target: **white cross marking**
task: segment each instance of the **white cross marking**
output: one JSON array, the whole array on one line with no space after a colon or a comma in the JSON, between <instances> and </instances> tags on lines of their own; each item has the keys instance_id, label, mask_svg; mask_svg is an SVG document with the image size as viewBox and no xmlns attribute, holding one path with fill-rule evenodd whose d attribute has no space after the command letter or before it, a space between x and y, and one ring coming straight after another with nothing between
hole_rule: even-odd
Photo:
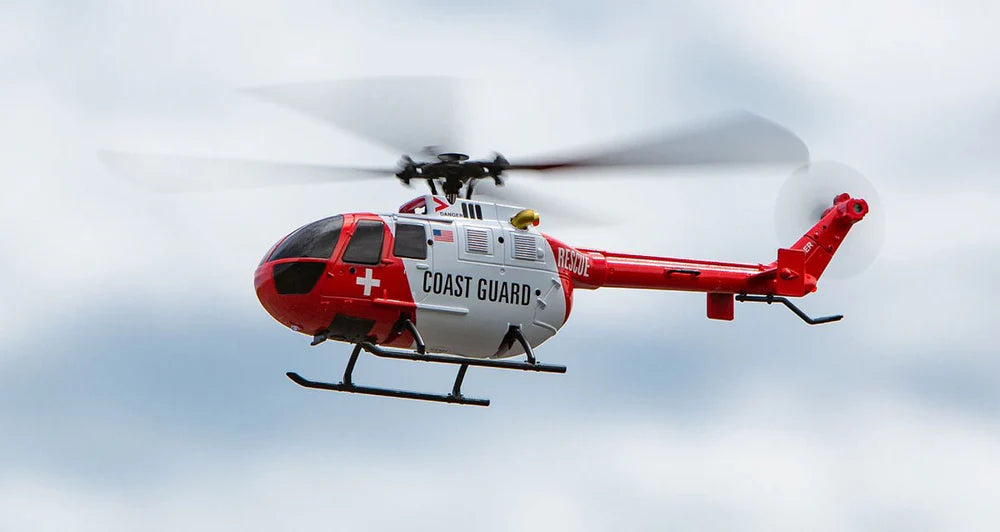
<instances>
[{"instance_id":1,"label":"white cross marking","mask_svg":"<svg viewBox=\"0 0 1000 532\"><path fill-rule=\"evenodd\" d=\"M356 284L364 286L364 296L370 296L372 288L380 286L380 280L373 277L373 273L371 268L365 268L365 277L356 277Z\"/></svg>"}]
</instances>

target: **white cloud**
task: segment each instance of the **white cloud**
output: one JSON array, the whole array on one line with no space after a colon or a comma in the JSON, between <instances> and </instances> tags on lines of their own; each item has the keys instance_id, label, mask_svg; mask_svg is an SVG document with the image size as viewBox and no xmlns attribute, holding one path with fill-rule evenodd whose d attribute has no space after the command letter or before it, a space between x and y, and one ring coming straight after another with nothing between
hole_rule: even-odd
<instances>
[{"instance_id":1,"label":"white cloud","mask_svg":"<svg viewBox=\"0 0 1000 532\"><path fill-rule=\"evenodd\" d=\"M665 526L714 530L822 530L912 528L988 530L997 518L993 503L1000 446L993 423L911 403L893 395L861 395L833 408L797 403L795 394L763 381L727 395L725 415L691 424L652 420L595 418L588 424L527 422L518 432L497 434L484 442L456 441L430 452L422 450L423 435L413 434L414 441L369 449L348 447L326 439L292 438L289 448L196 448L185 453L193 457L164 475L150 475L133 488L83 485L52 477L20 473L6 476L0 486L0 524L9 529L57 530L184 529L192 530L301 528L323 523L342 528L423 530L447 526L488 530L535 528L550 530L661 529Z\"/></svg>"}]
</instances>

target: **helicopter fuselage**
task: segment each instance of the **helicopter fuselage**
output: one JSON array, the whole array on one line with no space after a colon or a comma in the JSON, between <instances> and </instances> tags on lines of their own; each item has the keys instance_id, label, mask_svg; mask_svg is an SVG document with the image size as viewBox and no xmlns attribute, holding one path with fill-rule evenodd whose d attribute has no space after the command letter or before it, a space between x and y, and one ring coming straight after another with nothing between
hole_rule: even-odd
<instances>
[{"instance_id":1,"label":"helicopter fuselage","mask_svg":"<svg viewBox=\"0 0 1000 532\"><path fill-rule=\"evenodd\" d=\"M534 212L521 208L461 199L451 203L436 195L419 196L392 214L355 213L331 217L304 226L279 241L266 255L255 272L255 289L264 308L279 322L297 332L320 338L412 349L419 343L410 330L399 325L404 320L415 326L428 351L477 358L503 358L525 353L522 344L510 340L515 328L532 349L557 334L571 312L574 288L614 287L707 292L707 316L712 319L733 320L733 297L800 297L814 291L819 278L851 226L868 214L866 201L841 194L811 230L790 248L778 250L777 260L763 265L645 256L571 247L538 231L529 221Z\"/></svg>"}]
</instances>

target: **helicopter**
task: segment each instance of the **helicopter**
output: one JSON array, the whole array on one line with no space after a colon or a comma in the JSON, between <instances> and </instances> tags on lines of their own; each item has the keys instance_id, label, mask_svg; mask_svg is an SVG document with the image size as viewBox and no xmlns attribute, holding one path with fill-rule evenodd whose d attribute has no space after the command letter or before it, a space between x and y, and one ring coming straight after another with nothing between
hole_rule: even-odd
<instances>
[{"instance_id":1,"label":"helicopter","mask_svg":"<svg viewBox=\"0 0 1000 532\"><path fill-rule=\"evenodd\" d=\"M254 186L276 182L321 182L349 177L394 177L406 185L423 180L430 190L389 213L354 212L330 216L302 226L272 245L254 271L254 290L266 313L291 331L309 336L313 347L332 340L354 345L340 383L311 380L291 371L286 376L305 388L475 406L489 406L489 399L466 396L461 389L469 367L565 374L566 366L539 362L534 350L558 333L571 315L574 291L612 288L705 292L707 318L733 321L735 302L781 303L810 325L836 322L843 316L810 317L790 300L816 292L818 282L853 226L870 213L867 200L842 191L830 198L799 239L778 250L774 260L756 264L634 254L569 245L538 229L544 212L499 201L477 199L476 182L485 179L501 187L508 172L527 171L542 172L623 167L801 162L809 156L803 142L788 130L756 115L744 114L694 131L589 154L512 162L500 154L481 160L431 144L402 156L395 168L352 168L187 158L180 169L161 156L103 152L105 162L120 173L158 184L183 174L195 183L222 183L226 186ZM371 118L372 107L360 111L356 102L372 101L371 93L393 92L394 98L377 97L378 109L398 114L399 95L428 81L396 78L304 87L298 86L267 91L283 104L324 117L343 127L351 117ZM354 370L362 352L386 359L458 366L452 389L445 394L355 384ZM361 122L369 134L374 121Z\"/></svg>"}]
</instances>

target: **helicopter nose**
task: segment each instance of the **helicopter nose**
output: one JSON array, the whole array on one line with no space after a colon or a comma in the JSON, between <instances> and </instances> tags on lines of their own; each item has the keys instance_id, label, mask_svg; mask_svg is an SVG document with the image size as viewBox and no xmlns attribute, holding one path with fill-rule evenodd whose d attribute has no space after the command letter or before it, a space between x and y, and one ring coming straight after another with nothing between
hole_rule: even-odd
<instances>
[{"instance_id":1,"label":"helicopter nose","mask_svg":"<svg viewBox=\"0 0 1000 532\"><path fill-rule=\"evenodd\" d=\"M324 327L317 311L320 298L313 293L327 266L326 261L300 260L292 261L266 262L257 267L254 278L255 289L259 300L264 309L276 320L295 331L307 334L313 334Z\"/></svg>"}]
</instances>

